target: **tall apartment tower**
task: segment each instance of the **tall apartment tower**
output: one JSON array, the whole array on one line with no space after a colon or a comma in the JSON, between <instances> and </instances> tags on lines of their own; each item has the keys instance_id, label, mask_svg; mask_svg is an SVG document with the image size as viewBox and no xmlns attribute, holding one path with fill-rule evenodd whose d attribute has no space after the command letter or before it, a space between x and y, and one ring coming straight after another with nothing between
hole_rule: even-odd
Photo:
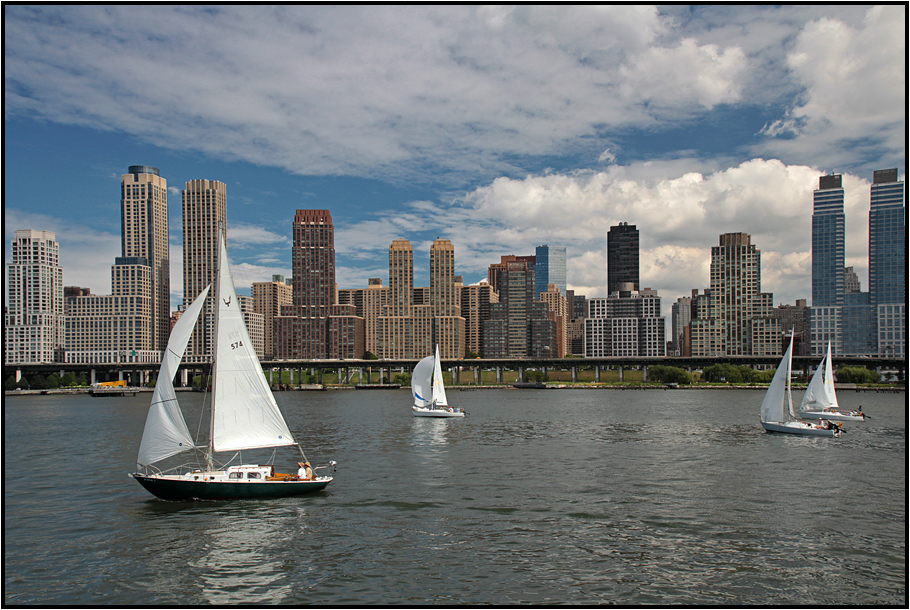
<instances>
[{"instance_id":1,"label":"tall apartment tower","mask_svg":"<svg viewBox=\"0 0 910 610\"><path fill-rule=\"evenodd\" d=\"M751 235L743 233L728 233L720 236L719 245L711 248L710 289L706 292L709 302L706 307L700 305L691 322L692 356L754 356L777 355L781 354L780 319L774 317L773 294L761 292L761 253L751 241ZM843 278L843 268L839 276Z\"/></svg>"},{"instance_id":2,"label":"tall apartment tower","mask_svg":"<svg viewBox=\"0 0 910 610\"><path fill-rule=\"evenodd\" d=\"M555 285L563 297L567 297L566 252L566 247L542 245L536 247L535 262L536 285L535 290L538 295L549 290L549 284Z\"/></svg>"},{"instance_id":3,"label":"tall apartment tower","mask_svg":"<svg viewBox=\"0 0 910 610\"><path fill-rule=\"evenodd\" d=\"M183 240L184 305L188 306L216 278L219 230L226 232L226 185L219 181L200 179L186 182L185 188L182 192ZM195 330L188 346L186 359L191 362L208 361L214 332L214 294L207 297L202 318L204 323Z\"/></svg>"},{"instance_id":4,"label":"tall apartment tower","mask_svg":"<svg viewBox=\"0 0 910 610\"><path fill-rule=\"evenodd\" d=\"M483 328L483 353L485 358L519 358L524 357L547 358L557 357L556 331L555 324L549 317L546 304L539 301L536 290L535 263L530 261L535 257L517 257L509 255L501 257L501 263L490 266L489 277L496 280L495 289L499 296L499 303L490 303L490 318Z\"/></svg>"},{"instance_id":5,"label":"tall apartment tower","mask_svg":"<svg viewBox=\"0 0 910 610\"><path fill-rule=\"evenodd\" d=\"M619 225L611 227L607 235L607 285L608 295L619 291L620 284L633 284L633 291L640 291L639 266L639 232L635 226L627 223L620 223Z\"/></svg>"},{"instance_id":6,"label":"tall apartment tower","mask_svg":"<svg viewBox=\"0 0 910 610\"><path fill-rule=\"evenodd\" d=\"M55 361L55 351L64 346L64 300L63 271L59 264L59 248L52 231L17 230L11 245L11 261L7 266L7 304L4 323L5 363L47 363Z\"/></svg>"},{"instance_id":7,"label":"tall apartment tower","mask_svg":"<svg viewBox=\"0 0 910 610\"><path fill-rule=\"evenodd\" d=\"M898 180L897 168L873 171L873 183L871 187L871 203L869 221L869 284L870 300L877 323L877 342L878 354L882 356L906 357L906 231L904 194L905 188L904 182Z\"/></svg>"},{"instance_id":8,"label":"tall apartment tower","mask_svg":"<svg viewBox=\"0 0 910 610\"><path fill-rule=\"evenodd\" d=\"M170 331L170 287L169 232L167 198L167 181L160 176L159 168L141 165L128 166L128 173L121 176L122 259L144 259L151 270L151 282L152 350L164 351Z\"/></svg>"},{"instance_id":9,"label":"tall apartment tower","mask_svg":"<svg viewBox=\"0 0 910 610\"><path fill-rule=\"evenodd\" d=\"M478 283L465 286L461 291L461 311L465 321L465 344L466 355L473 353L483 355L483 349L482 332L484 325L490 316L490 304L499 302L499 296L485 279Z\"/></svg>"},{"instance_id":10,"label":"tall apartment tower","mask_svg":"<svg viewBox=\"0 0 910 610\"><path fill-rule=\"evenodd\" d=\"M842 175L820 176L818 190L814 191L813 200L812 233L812 307L843 305L844 291L845 233L844 192L842 185Z\"/></svg>"},{"instance_id":11,"label":"tall apartment tower","mask_svg":"<svg viewBox=\"0 0 910 610\"><path fill-rule=\"evenodd\" d=\"M378 356L385 358L413 358L413 331L411 320L413 305L413 249L409 241L404 239L394 239L389 248L389 283L388 298L378 322Z\"/></svg>"},{"instance_id":12,"label":"tall apartment tower","mask_svg":"<svg viewBox=\"0 0 910 610\"><path fill-rule=\"evenodd\" d=\"M465 320L461 315L460 293L455 281L455 246L447 239L436 239L430 247L430 293L432 324L432 333L430 349L435 351L435 345L439 346L441 358L462 358L465 354Z\"/></svg>"},{"instance_id":13,"label":"tall apartment tower","mask_svg":"<svg viewBox=\"0 0 910 610\"><path fill-rule=\"evenodd\" d=\"M352 305L340 305L336 303L334 226L329 210L297 210L293 223L292 270L292 304L281 307L281 316L275 320L276 353L280 359L362 358L364 350L364 337L363 318L356 316L356 308Z\"/></svg>"}]
</instances>

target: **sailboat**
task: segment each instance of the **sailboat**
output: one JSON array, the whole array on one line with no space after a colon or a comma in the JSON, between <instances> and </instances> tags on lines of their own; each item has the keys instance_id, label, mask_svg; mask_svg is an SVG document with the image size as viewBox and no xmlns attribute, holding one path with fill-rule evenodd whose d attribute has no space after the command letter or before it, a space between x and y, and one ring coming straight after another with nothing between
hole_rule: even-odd
<instances>
[{"instance_id":1,"label":"sailboat","mask_svg":"<svg viewBox=\"0 0 910 610\"><path fill-rule=\"evenodd\" d=\"M791 374L793 339L791 334L791 342L780 363L761 405L760 414L761 423L766 431L808 435L829 436L835 436L841 434L838 426L832 423L823 423L815 424L800 419L795 415L791 392Z\"/></svg>"},{"instance_id":2,"label":"sailboat","mask_svg":"<svg viewBox=\"0 0 910 610\"><path fill-rule=\"evenodd\" d=\"M829 342L826 354L813 376L803 397L798 416L805 418L822 418L831 420L850 421L862 421L867 417L860 411L844 411L839 408L834 386L831 358L831 348Z\"/></svg>"},{"instance_id":3,"label":"sailboat","mask_svg":"<svg viewBox=\"0 0 910 610\"><path fill-rule=\"evenodd\" d=\"M438 344L436 347L435 356L427 356L417 363L412 373L411 381L414 403L412 407L413 415L419 417L464 417L465 413L462 409L448 406L441 367L439 349Z\"/></svg>"},{"instance_id":4,"label":"sailboat","mask_svg":"<svg viewBox=\"0 0 910 610\"><path fill-rule=\"evenodd\" d=\"M330 476L320 476L311 469L302 449L292 436L272 394L252 345L239 304L228 263L224 237L220 234L218 266L214 292L217 297L214 343L212 353L212 401L208 446L198 446L190 435L172 383L211 286L206 287L179 319L172 330L162 361L139 449L137 471L130 475L155 496L167 500L253 498L294 496L323 489L334 479ZM306 475L276 473L274 464L244 464L215 466L215 453L234 452L235 456L244 450L270 448L276 449L286 445L299 449L301 469ZM183 451L204 450L205 467L184 466L162 471L156 464ZM317 466L316 470L336 466L333 461L326 466Z\"/></svg>"}]
</instances>

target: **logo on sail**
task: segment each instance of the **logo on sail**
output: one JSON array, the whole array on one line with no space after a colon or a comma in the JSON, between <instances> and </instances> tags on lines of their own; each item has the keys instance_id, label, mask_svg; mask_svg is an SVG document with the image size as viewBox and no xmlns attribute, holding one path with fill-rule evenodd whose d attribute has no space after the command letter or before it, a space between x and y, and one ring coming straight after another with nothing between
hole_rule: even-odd
<instances>
[{"instance_id":1,"label":"logo on sail","mask_svg":"<svg viewBox=\"0 0 910 610\"><path fill-rule=\"evenodd\" d=\"M226 306L230 307L231 298L233 297L228 297L227 299L223 299Z\"/></svg>"}]
</instances>

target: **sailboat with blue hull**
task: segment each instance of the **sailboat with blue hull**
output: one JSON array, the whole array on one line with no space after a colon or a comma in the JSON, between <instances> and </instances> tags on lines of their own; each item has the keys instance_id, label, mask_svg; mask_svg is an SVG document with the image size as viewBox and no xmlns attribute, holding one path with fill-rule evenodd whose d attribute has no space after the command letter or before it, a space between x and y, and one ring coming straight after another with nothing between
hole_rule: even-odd
<instances>
[{"instance_id":1,"label":"sailboat with blue hull","mask_svg":"<svg viewBox=\"0 0 910 610\"><path fill-rule=\"evenodd\" d=\"M227 259L223 233L219 238L218 272L215 284L215 327L212 357L212 396L208 446L198 446L189 432L172 383L184 356L189 339L198 320L211 286L207 287L187 309L174 326L163 358L142 437L137 462L138 470L130 475L153 495L166 500L256 498L295 496L322 490L333 480L332 476L317 474L318 470L334 469L334 462L312 468L299 444L295 441L271 392L250 339L236 293ZM231 453L235 456L246 450L270 449L274 451L286 447L297 448L299 469L286 473L277 472L274 464L229 464L215 466L215 454ZM186 465L164 470L157 465L186 451L204 452L204 465L196 467Z\"/></svg>"}]
</instances>

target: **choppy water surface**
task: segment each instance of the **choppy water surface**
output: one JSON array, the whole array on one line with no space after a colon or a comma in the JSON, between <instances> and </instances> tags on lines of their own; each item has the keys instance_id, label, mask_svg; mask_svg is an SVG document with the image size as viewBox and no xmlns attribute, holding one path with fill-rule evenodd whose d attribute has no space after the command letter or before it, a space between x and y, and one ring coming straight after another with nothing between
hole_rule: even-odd
<instances>
[{"instance_id":1,"label":"choppy water surface","mask_svg":"<svg viewBox=\"0 0 910 610\"><path fill-rule=\"evenodd\" d=\"M134 465L150 395L122 398L75 396L7 397L4 427L4 602L24 604L421 604L608 603L627 604L906 604L906 394L840 393L845 408L861 404L872 420L846 424L848 433L837 439L766 434L757 422L762 391L450 390L450 400L469 411L463 421L412 418L406 391L287 392L277 395L293 432L313 462L339 461L336 479L324 492L303 498L223 502L167 502L154 499L127 475ZM195 430L200 394L180 394L190 408L189 427ZM277 462L290 470L295 459L290 452Z\"/></svg>"}]
</instances>

